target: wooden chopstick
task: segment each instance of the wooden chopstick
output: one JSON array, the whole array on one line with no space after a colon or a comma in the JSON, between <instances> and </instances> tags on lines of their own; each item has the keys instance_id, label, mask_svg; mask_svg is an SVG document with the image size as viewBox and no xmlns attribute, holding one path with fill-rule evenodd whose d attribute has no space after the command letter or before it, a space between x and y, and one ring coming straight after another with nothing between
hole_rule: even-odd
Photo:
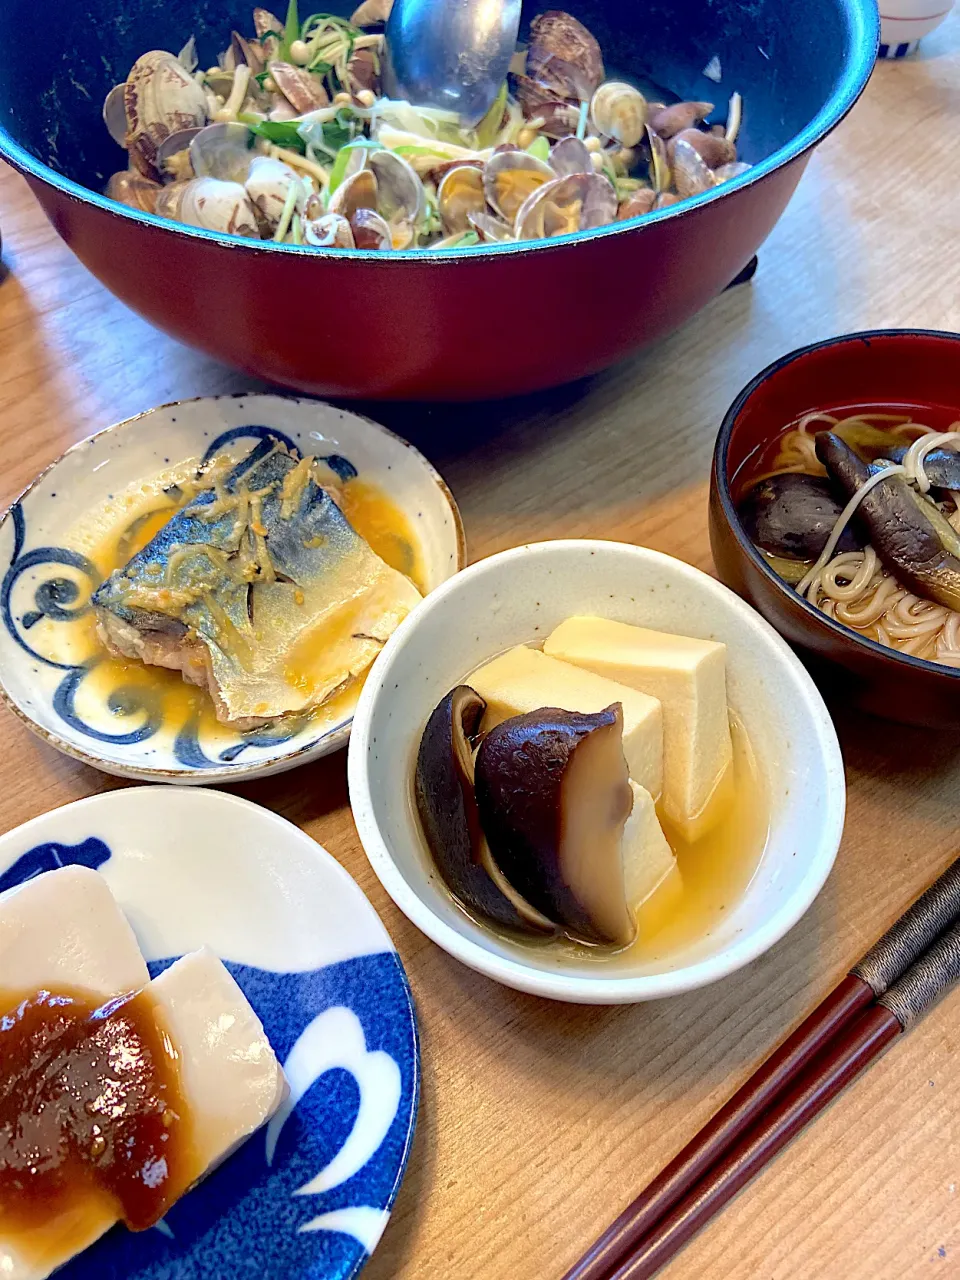
<instances>
[{"instance_id":1,"label":"wooden chopstick","mask_svg":"<svg viewBox=\"0 0 960 1280\"><path fill-rule=\"evenodd\" d=\"M634 1252L647 1234L668 1215L698 1181L730 1151L747 1130L776 1102L814 1057L845 1029L922 955L932 942L960 915L960 857L909 908L840 983L630 1205L567 1272L562 1280L608 1280L624 1257Z\"/></svg>"},{"instance_id":2,"label":"wooden chopstick","mask_svg":"<svg viewBox=\"0 0 960 1280\"><path fill-rule=\"evenodd\" d=\"M610 1275L610 1280L649 1280L784 1147L903 1032L907 1030L960 980L960 923L956 924L932 945L928 951L862 1015L829 1042L787 1092L666 1217Z\"/></svg>"}]
</instances>

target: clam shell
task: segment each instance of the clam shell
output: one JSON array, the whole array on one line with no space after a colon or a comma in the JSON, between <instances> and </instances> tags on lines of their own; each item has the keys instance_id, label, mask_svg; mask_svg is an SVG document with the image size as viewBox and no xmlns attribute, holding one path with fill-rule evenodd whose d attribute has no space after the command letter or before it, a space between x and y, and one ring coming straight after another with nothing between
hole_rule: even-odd
<instances>
[{"instance_id":1,"label":"clam shell","mask_svg":"<svg viewBox=\"0 0 960 1280\"><path fill-rule=\"evenodd\" d=\"M673 172L674 184L678 195L683 199L710 189L715 185L715 178L697 150L687 142L681 139L676 139L673 151Z\"/></svg>"},{"instance_id":2,"label":"clam shell","mask_svg":"<svg viewBox=\"0 0 960 1280\"><path fill-rule=\"evenodd\" d=\"M179 180L185 180L195 175L189 153L191 141L202 131L195 127L178 130L163 141L157 148L156 165L162 176L168 178L172 176Z\"/></svg>"},{"instance_id":3,"label":"clam shell","mask_svg":"<svg viewBox=\"0 0 960 1280\"><path fill-rule=\"evenodd\" d=\"M355 242L350 223L340 215L328 213L312 220L307 220L304 224L304 237L307 243L320 247L355 248Z\"/></svg>"},{"instance_id":4,"label":"clam shell","mask_svg":"<svg viewBox=\"0 0 960 1280\"><path fill-rule=\"evenodd\" d=\"M582 140L570 134L556 143L550 154L549 164L558 176L566 176L576 173L592 173L593 169L591 154Z\"/></svg>"},{"instance_id":5,"label":"clam shell","mask_svg":"<svg viewBox=\"0 0 960 1280\"><path fill-rule=\"evenodd\" d=\"M550 165L525 152L498 152L484 165L483 176L484 189L487 201L496 213L509 224L513 223L520 208L534 191L555 179L556 173Z\"/></svg>"},{"instance_id":6,"label":"clam shell","mask_svg":"<svg viewBox=\"0 0 960 1280\"><path fill-rule=\"evenodd\" d=\"M246 192L256 209L261 227L273 231L281 219L291 187L295 187L297 192L295 210L302 214L306 208L307 194L304 184L293 169L279 160L267 155L256 155L248 163L249 171L244 185Z\"/></svg>"},{"instance_id":7,"label":"clam shell","mask_svg":"<svg viewBox=\"0 0 960 1280\"><path fill-rule=\"evenodd\" d=\"M350 19L351 24L356 27L365 27L388 22L394 0L364 0L355 10Z\"/></svg>"},{"instance_id":8,"label":"clam shell","mask_svg":"<svg viewBox=\"0 0 960 1280\"><path fill-rule=\"evenodd\" d=\"M656 204L657 194L652 188L641 188L619 204L617 220L621 221L644 215L652 211Z\"/></svg>"},{"instance_id":9,"label":"clam shell","mask_svg":"<svg viewBox=\"0 0 960 1280\"><path fill-rule=\"evenodd\" d=\"M342 182L330 198L328 212L342 215L352 224L355 213L362 209L376 211L378 207L378 186L377 177L371 169L363 168L358 171Z\"/></svg>"},{"instance_id":10,"label":"clam shell","mask_svg":"<svg viewBox=\"0 0 960 1280\"><path fill-rule=\"evenodd\" d=\"M471 215L486 213L486 199L482 172L476 167L460 165L448 171L439 185L437 198L438 208L445 232L449 235L466 232L471 226Z\"/></svg>"},{"instance_id":11,"label":"clam shell","mask_svg":"<svg viewBox=\"0 0 960 1280\"><path fill-rule=\"evenodd\" d=\"M190 154L195 174L199 177L209 177L242 184L246 181L252 158L252 135L245 125L235 122L218 122L207 126L196 133L189 144Z\"/></svg>"},{"instance_id":12,"label":"clam shell","mask_svg":"<svg viewBox=\"0 0 960 1280\"><path fill-rule=\"evenodd\" d=\"M548 137L559 138L575 133L579 120L579 107L547 86L539 83L523 75L516 75L514 79L516 95L526 119L541 118L545 121L540 130Z\"/></svg>"},{"instance_id":13,"label":"clam shell","mask_svg":"<svg viewBox=\"0 0 960 1280\"><path fill-rule=\"evenodd\" d=\"M468 214L468 220L472 228L476 230L484 242L500 242L514 239L512 227L486 212L478 212Z\"/></svg>"},{"instance_id":14,"label":"clam shell","mask_svg":"<svg viewBox=\"0 0 960 1280\"><path fill-rule=\"evenodd\" d=\"M179 220L190 225L224 233L259 239L260 235L255 209L244 188L240 184L209 177L198 177L185 184L179 198Z\"/></svg>"},{"instance_id":15,"label":"clam shell","mask_svg":"<svg viewBox=\"0 0 960 1280\"><path fill-rule=\"evenodd\" d=\"M164 188L134 172L125 171L114 174L109 180L105 194L110 198L131 208L152 213L157 212L157 200Z\"/></svg>"},{"instance_id":16,"label":"clam shell","mask_svg":"<svg viewBox=\"0 0 960 1280\"><path fill-rule=\"evenodd\" d=\"M104 102L102 113L104 122L112 139L121 146L126 147L128 130L125 103L125 85L121 84L114 87L108 94Z\"/></svg>"},{"instance_id":17,"label":"clam shell","mask_svg":"<svg viewBox=\"0 0 960 1280\"><path fill-rule=\"evenodd\" d=\"M514 234L517 239L542 239L607 225L617 218L618 204L615 190L607 178L599 173L575 174L556 179L533 193L520 209L515 219Z\"/></svg>"},{"instance_id":18,"label":"clam shell","mask_svg":"<svg viewBox=\"0 0 960 1280\"><path fill-rule=\"evenodd\" d=\"M564 96L588 101L604 78L604 66L600 46L590 31L572 15L562 10L551 10L536 17L532 23L526 66L529 77L553 88Z\"/></svg>"},{"instance_id":19,"label":"clam shell","mask_svg":"<svg viewBox=\"0 0 960 1280\"><path fill-rule=\"evenodd\" d=\"M426 193L422 182L408 162L401 156L387 149L375 150L360 149L365 151L366 167L376 176L378 193L376 208L389 224L406 223L416 228L423 222L426 211Z\"/></svg>"},{"instance_id":20,"label":"clam shell","mask_svg":"<svg viewBox=\"0 0 960 1280\"><path fill-rule=\"evenodd\" d=\"M708 168L713 169L736 161L736 147L724 137L693 128L681 131L667 142L667 154L670 164L674 164L674 154L677 144L682 141L693 147L699 154Z\"/></svg>"},{"instance_id":21,"label":"clam shell","mask_svg":"<svg viewBox=\"0 0 960 1280\"><path fill-rule=\"evenodd\" d=\"M329 97L319 79L303 69L281 60L274 60L269 65L270 73L280 92L300 115L329 105Z\"/></svg>"},{"instance_id":22,"label":"clam shell","mask_svg":"<svg viewBox=\"0 0 960 1280\"><path fill-rule=\"evenodd\" d=\"M662 138L648 124L645 130L650 156L650 177L653 188L658 192L666 191L669 187L671 182L670 168L666 153L666 146Z\"/></svg>"},{"instance_id":23,"label":"clam shell","mask_svg":"<svg viewBox=\"0 0 960 1280\"><path fill-rule=\"evenodd\" d=\"M245 64L250 67L252 77L262 73L266 66L266 58L262 48L258 43L250 42L234 29L231 33L231 49L235 65Z\"/></svg>"},{"instance_id":24,"label":"clam shell","mask_svg":"<svg viewBox=\"0 0 960 1280\"><path fill-rule=\"evenodd\" d=\"M388 250L393 249L393 238L390 226L375 210L367 208L358 208L349 220L356 247L361 249Z\"/></svg>"},{"instance_id":25,"label":"clam shell","mask_svg":"<svg viewBox=\"0 0 960 1280\"><path fill-rule=\"evenodd\" d=\"M619 142L621 146L630 148L637 145L643 137L647 120L647 104L643 95L633 86L624 82L608 81L601 85L594 94L590 106L591 119L598 132Z\"/></svg>"},{"instance_id":26,"label":"clam shell","mask_svg":"<svg viewBox=\"0 0 960 1280\"><path fill-rule=\"evenodd\" d=\"M718 184L728 181L748 171L752 166L746 162L740 161L736 161L731 163L723 165L713 171L715 183Z\"/></svg>"},{"instance_id":27,"label":"clam shell","mask_svg":"<svg viewBox=\"0 0 960 1280\"><path fill-rule=\"evenodd\" d=\"M124 86L124 103L128 125L128 146L133 163L146 177L155 178L159 176L156 160L158 145L172 134L185 129L202 127L208 119L205 92L174 55L163 51L150 51L136 61Z\"/></svg>"},{"instance_id":28,"label":"clam shell","mask_svg":"<svg viewBox=\"0 0 960 1280\"><path fill-rule=\"evenodd\" d=\"M253 9L253 19L256 36L261 39L271 32L284 33L284 22L273 13L259 6Z\"/></svg>"},{"instance_id":29,"label":"clam shell","mask_svg":"<svg viewBox=\"0 0 960 1280\"><path fill-rule=\"evenodd\" d=\"M672 104L650 113L649 123L652 129L665 140L703 121L715 109L712 103L687 101Z\"/></svg>"}]
</instances>

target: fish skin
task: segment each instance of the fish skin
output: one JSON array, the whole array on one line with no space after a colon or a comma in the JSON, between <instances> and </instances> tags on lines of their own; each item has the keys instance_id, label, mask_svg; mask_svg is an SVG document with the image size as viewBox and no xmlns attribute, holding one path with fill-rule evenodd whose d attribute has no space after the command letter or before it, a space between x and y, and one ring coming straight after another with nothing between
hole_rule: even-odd
<instances>
[{"instance_id":1,"label":"fish skin","mask_svg":"<svg viewBox=\"0 0 960 1280\"><path fill-rule=\"evenodd\" d=\"M281 516L280 485L299 460L279 446L251 465L238 464L227 480L223 491L233 493L241 482L250 492L276 485L262 500L261 519L277 581L238 582L224 571L217 558L200 553L165 576L173 551L187 546L210 547L231 557L237 550L235 510L207 522L201 513L216 497L212 489L198 494L159 531L151 542L103 582L91 600L101 623L111 617L141 633L202 642L210 687L221 720L252 725L317 706L367 668L397 624L422 597L410 581L381 561L348 522L330 495L310 478L304 486L297 509L286 519ZM299 640L320 625L328 628L327 647L332 653L329 677L292 683L285 665ZM201 600L146 609L126 601L132 587L185 589L199 577L214 584ZM341 636L334 626L339 615L349 630Z\"/></svg>"}]
</instances>

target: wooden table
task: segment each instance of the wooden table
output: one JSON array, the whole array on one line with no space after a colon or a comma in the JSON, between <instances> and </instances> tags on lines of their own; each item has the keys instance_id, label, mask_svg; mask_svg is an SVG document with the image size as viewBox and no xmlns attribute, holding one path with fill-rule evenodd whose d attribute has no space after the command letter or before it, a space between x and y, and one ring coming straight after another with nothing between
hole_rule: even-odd
<instances>
[{"instance_id":1,"label":"wooden table","mask_svg":"<svg viewBox=\"0 0 960 1280\"><path fill-rule=\"evenodd\" d=\"M397 942L417 999L423 1043L423 1102L412 1160L387 1234L365 1273L367 1280L537 1280L557 1277L651 1174L666 1161L959 848L960 744L866 720L836 709L850 792L847 830L835 871L808 916L761 961L705 991L647 1006L593 1009L549 1003L508 991L462 967L419 934L394 907L367 866L348 809L344 754L242 791L306 828L357 877ZM473 559L543 536L601 536L651 545L709 570L706 501L708 467L719 418L738 389L765 364L795 346L847 330L900 324L960 330L960 13L906 63L880 65L860 106L814 158L796 197L762 253L756 279L718 299L680 333L587 384L515 402L464 408L373 407L372 413L419 444L443 472L460 502ZM960 1276L960 1000L957 993L807 1132L664 1272L671 1280L891 1280L916 1276ZM8 274L0 287L0 501L5 502L71 442L158 402L250 386L245 379L160 335L107 294L56 238L17 176L0 172L0 215ZM118 782L55 753L4 712L0 716L0 830Z\"/></svg>"}]
</instances>

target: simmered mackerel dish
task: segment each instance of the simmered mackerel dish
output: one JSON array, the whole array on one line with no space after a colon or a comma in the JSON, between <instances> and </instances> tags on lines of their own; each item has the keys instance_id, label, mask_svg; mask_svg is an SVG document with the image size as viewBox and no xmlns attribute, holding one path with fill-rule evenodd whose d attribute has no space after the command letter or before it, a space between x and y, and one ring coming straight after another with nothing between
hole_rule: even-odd
<instances>
[{"instance_id":1,"label":"simmered mackerel dish","mask_svg":"<svg viewBox=\"0 0 960 1280\"><path fill-rule=\"evenodd\" d=\"M113 138L128 151L129 168L112 176L106 194L132 207L209 230L297 245L392 250L414 247L463 248L490 242L549 238L641 216L717 186L750 168L736 154L742 102L734 92L723 123L710 123L714 103L649 101L634 83L607 77L603 52L591 32L566 11L550 10L533 20L529 45L519 50L492 109L476 127L466 127L456 113L385 98L380 91L380 64L390 0L365 0L349 20L318 12L300 21L294 0L284 20L258 7L250 36L233 31L216 67L199 68L192 38L179 55L161 50L146 51L106 100L103 117Z\"/></svg>"}]
</instances>

